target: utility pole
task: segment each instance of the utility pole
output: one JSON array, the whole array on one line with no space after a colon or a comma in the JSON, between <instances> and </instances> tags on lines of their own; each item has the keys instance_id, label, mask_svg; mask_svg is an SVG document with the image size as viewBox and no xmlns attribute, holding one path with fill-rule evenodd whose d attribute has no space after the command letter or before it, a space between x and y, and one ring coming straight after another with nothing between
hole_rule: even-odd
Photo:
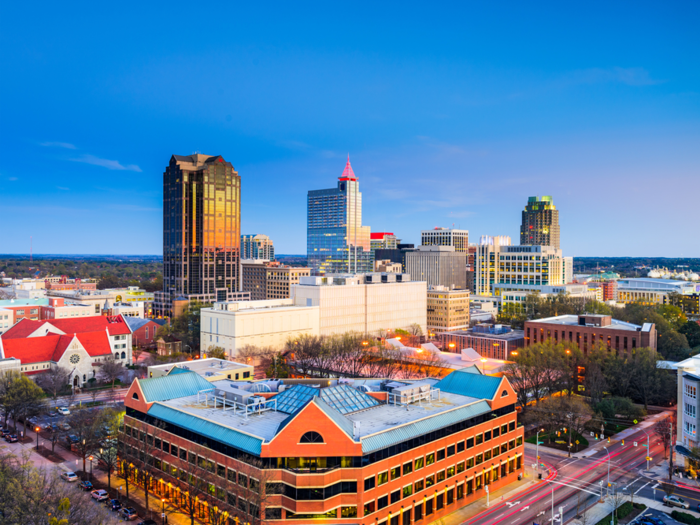
<instances>
[{"instance_id":1,"label":"utility pole","mask_svg":"<svg viewBox=\"0 0 700 525\"><path fill-rule=\"evenodd\" d=\"M670 418L670 431L669 454L669 482L673 481L672 480L673 468L673 452L674 448L673 439L673 430L674 424L672 415Z\"/></svg>"},{"instance_id":2,"label":"utility pole","mask_svg":"<svg viewBox=\"0 0 700 525\"><path fill-rule=\"evenodd\" d=\"M569 426L568 430L569 438L568 451L568 455L569 459L571 456L572 438L572 434L571 421L573 416L573 412L568 414L569 422Z\"/></svg>"}]
</instances>

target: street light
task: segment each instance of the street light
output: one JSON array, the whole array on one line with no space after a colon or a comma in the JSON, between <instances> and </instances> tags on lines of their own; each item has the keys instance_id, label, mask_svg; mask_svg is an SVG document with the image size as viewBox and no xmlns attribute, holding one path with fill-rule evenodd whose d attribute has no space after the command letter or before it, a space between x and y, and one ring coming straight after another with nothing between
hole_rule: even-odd
<instances>
[{"instance_id":1,"label":"street light","mask_svg":"<svg viewBox=\"0 0 700 525\"><path fill-rule=\"evenodd\" d=\"M539 459L540 459L539 452L539 437L538 437L540 432L544 432L544 429L538 429L536 435L536 454L537 472L539 473L540 464Z\"/></svg>"},{"instance_id":2,"label":"street light","mask_svg":"<svg viewBox=\"0 0 700 525\"><path fill-rule=\"evenodd\" d=\"M40 427L37 426L35 429L36 434L37 438L37 452L39 449L39 435Z\"/></svg>"},{"instance_id":3,"label":"street light","mask_svg":"<svg viewBox=\"0 0 700 525\"><path fill-rule=\"evenodd\" d=\"M610 481L609 477L610 473L610 454L608 448L605 446L602 447L605 449L608 456L608 467L607 482L608 488L610 485Z\"/></svg>"},{"instance_id":4,"label":"street light","mask_svg":"<svg viewBox=\"0 0 700 525\"><path fill-rule=\"evenodd\" d=\"M92 480L92 476L93 460L94 459L92 455L90 457L89 455L90 465L90 481Z\"/></svg>"},{"instance_id":5,"label":"street light","mask_svg":"<svg viewBox=\"0 0 700 525\"><path fill-rule=\"evenodd\" d=\"M162 511L161 515L162 519L162 525L164 525L165 521L165 515L164 508L165 498L162 498Z\"/></svg>"},{"instance_id":6,"label":"street light","mask_svg":"<svg viewBox=\"0 0 700 525\"><path fill-rule=\"evenodd\" d=\"M650 450L649 435L644 429L640 428L641 431L644 432L647 437L647 445L646 460L647 466L646 470L648 471L649 470Z\"/></svg>"}]
</instances>

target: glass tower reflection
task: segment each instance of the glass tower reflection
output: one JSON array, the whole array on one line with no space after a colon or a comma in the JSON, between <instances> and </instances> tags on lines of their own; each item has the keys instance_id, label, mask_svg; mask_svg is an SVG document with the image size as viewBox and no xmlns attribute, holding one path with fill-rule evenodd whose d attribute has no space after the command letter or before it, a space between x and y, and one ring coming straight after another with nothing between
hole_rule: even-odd
<instances>
[{"instance_id":1,"label":"glass tower reflection","mask_svg":"<svg viewBox=\"0 0 700 525\"><path fill-rule=\"evenodd\" d=\"M362 225L362 195L359 189L359 182L353 171L348 155L346 166L339 180L336 188L308 191L307 242L308 265L316 276L332 273L364 273L373 271L373 253L370 248L370 227Z\"/></svg>"}]
</instances>

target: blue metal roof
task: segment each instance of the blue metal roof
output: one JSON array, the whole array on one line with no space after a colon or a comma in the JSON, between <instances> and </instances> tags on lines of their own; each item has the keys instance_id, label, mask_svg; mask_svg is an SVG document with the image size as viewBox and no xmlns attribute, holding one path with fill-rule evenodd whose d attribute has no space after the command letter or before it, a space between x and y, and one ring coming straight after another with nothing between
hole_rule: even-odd
<instances>
[{"instance_id":1,"label":"blue metal roof","mask_svg":"<svg viewBox=\"0 0 700 525\"><path fill-rule=\"evenodd\" d=\"M125 321L131 330L133 332L137 330L145 325L152 320L135 317L129 316L124 316Z\"/></svg>"},{"instance_id":2,"label":"blue metal roof","mask_svg":"<svg viewBox=\"0 0 700 525\"><path fill-rule=\"evenodd\" d=\"M444 392L476 398L492 400L503 378L486 375L480 375L460 370L452 372L433 386Z\"/></svg>"},{"instance_id":3,"label":"blue metal roof","mask_svg":"<svg viewBox=\"0 0 700 525\"><path fill-rule=\"evenodd\" d=\"M276 401L276 408L278 411L290 414L295 414L313 398L319 394L319 388L311 387L303 384L299 384L286 389L274 397ZM274 407L275 403L268 403L268 407Z\"/></svg>"},{"instance_id":4,"label":"blue metal roof","mask_svg":"<svg viewBox=\"0 0 700 525\"><path fill-rule=\"evenodd\" d=\"M180 374L187 373L194 373L193 371L185 369L179 366L174 366L166 375Z\"/></svg>"},{"instance_id":5,"label":"blue metal roof","mask_svg":"<svg viewBox=\"0 0 700 525\"><path fill-rule=\"evenodd\" d=\"M155 402L148 411L148 415L152 416L158 419L189 430L216 440L222 443L252 454L260 456L263 439L249 435L203 418L188 414L167 406ZM178 380L184 376L178 376Z\"/></svg>"},{"instance_id":6,"label":"blue metal roof","mask_svg":"<svg viewBox=\"0 0 700 525\"><path fill-rule=\"evenodd\" d=\"M475 403L446 412L376 434L361 438L362 448L363 454L370 453L414 438L435 430L439 429L484 413L490 412L491 408L486 401L477 401Z\"/></svg>"},{"instance_id":7,"label":"blue metal roof","mask_svg":"<svg viewBox=\"0 0 700 525\"><path fill-rule=\"evenodd\" d=\"M206 390L213 390L213 385L197 374L191 371L185 371L185 373L170 374L162 377L145 379L138 380L147 402L154 402L196 395L198 392Z\"/></svg>"}]
</instances>

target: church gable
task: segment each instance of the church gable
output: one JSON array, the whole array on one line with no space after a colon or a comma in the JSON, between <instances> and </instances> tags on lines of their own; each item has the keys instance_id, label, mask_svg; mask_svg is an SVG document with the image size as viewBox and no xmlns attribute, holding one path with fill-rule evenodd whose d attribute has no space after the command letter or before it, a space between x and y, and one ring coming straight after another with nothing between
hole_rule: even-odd
<instances>
[{"instance_id":1,"label":"church gable","mask_svg":"<svg viewBox=\"0 0 700 525\"><path fill-rule=\"evenodd\" d=\"M46 322L40 326L40 327L26 337L42 337L48 335L48 334L65 335L65 333L54 326L48 322Z\"/></svg>"}]
</instances>

